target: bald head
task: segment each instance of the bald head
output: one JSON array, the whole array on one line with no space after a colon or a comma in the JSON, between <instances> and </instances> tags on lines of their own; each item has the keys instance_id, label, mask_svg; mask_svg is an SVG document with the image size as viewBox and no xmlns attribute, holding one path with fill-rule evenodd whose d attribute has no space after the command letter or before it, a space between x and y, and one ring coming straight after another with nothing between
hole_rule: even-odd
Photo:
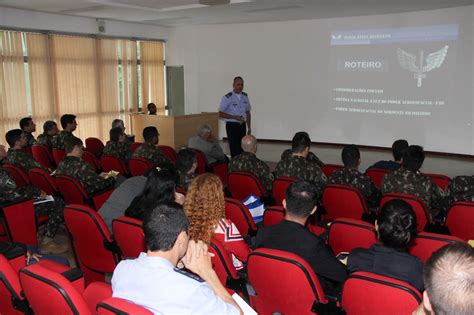
<instances>
[{"instance_id":1,"label":"bald head","mask_svg":"<svg viewBox=\"0 0 474 315\"><path fill-rule=\"evenodd\" d=\"M257 139L252 135L247 135L243 137L241 141L241 145L242 149L246 152L256 153L257 149Z\"/></svg>"}]
</instances>

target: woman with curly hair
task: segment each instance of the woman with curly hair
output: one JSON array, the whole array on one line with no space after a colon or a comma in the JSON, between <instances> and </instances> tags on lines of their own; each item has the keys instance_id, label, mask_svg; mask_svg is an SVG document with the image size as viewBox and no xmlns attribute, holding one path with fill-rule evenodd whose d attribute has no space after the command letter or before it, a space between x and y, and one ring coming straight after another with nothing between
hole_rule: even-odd
<instances>
[{"instance_id":1,"label":"woman with curly hair","mask_svg":"<svg viewBox=\"0 0 474 315\"><path fill-rule=\"evenodd\" d=\"M190 224L189 231L189 237L196 241L200 240L209 245L213 237L220 241L232 255L234 265L237 270L242 269L250 251L237 228L231 221L225 218L225 202L222 182L217 176L209 173L204 173L195 178L189 186L184 205L184 209L188 218Z\"/></svg>"}]
</instances>

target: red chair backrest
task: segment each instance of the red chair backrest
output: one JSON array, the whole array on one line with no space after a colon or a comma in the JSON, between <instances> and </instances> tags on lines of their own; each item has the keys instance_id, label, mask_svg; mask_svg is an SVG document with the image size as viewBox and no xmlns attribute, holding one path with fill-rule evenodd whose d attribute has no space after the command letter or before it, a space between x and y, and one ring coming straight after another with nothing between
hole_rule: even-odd
<instances>
[{"instance_id":1,"label":"red chair backrest","mask_svg":"<svg viewBox=\"0 0 474 315\"><path fill-rule=\"evenodd\" d=\"M272 314L276 312L283 314L313 314L312 310L320 303L327 304L327 300L318 279L313 270L305 260L295 254L283 251L271 249L262 248L254 251L248 256L248 279L256 291L255 302L256 309L259 314Z\"/></svg>"},{"instance_id":2,"label":"red chair backrest","mask_svg":"<svg viewBox=\"0 0 474 315\"><path fill-rule=\"evenodd\" d=\"M225 210L226 218L232 221L236 226L242 236L245 236L249 234L253 235L257 232L257 227L250 212L246 206L239 200L230 198L225 198Z\"/></svg>"},{"instance_id":3,"label":"red chair backrest","mask_svg":"<svg viewBox=\"0 0 474 315\"><path fill-rule=\"evenodd\" d=\"M78 264L85 273L86 283L101 279L103 282L103 274L113 272L120 258L120 253L107 228L100 215L90 208L82 205L68 205L64 210L64 218L74 252L79 264Z\"/></svg>"},{"instance_id":4,"label":"red chair backrest","mask_svg":"<svg viewBox=\"0 0 474 315\"><path fill-rule=\"evenodd\" d=\"M145 239L144 241L143 222L137 219L121 216L112 221L112 226L114 237L117 243L121 250L123 256L127 258L134 258L138 257L141 252L146 252Z\"/></svg>"},{"instance_id":5,"label":"red chair backrest","mask_svg":"<svg viewBox=\"0 0 474 315\"><path fill-rule=\"evenodd\" d=\"M0 314L25 314L19 310L15 309L15 306L22 306L26 309L27 304L21 294L22 290L20 282L18 277L18 273L12 267L7 259L1 254L0 255Z\"/></svg>"},{"instance_id":6,"label":"red chair backrest","mask_svg":"<svg viewBox=\"0 0 474 315\"><path fill-rule=\"evenodd\" d=\"M123 175L127 175L129 172L125 163L119 158L115 156L109 155L103 155L101 158L101 162L102 168L104 172L108 172L112 170L117 171L123 176Z\"/></svg>"},{"instance_id":7,"label":"red chair backrest","mask_svg":"<svg viewBox=\"0 0 474 315\"><path fill-rule=\"evenodd\" d=\"M276 178L273 184L272 192L275 202L276 205L282 205L282 202L285 197L286 191L286 190L293 182L297 180L296 178L288 177L283 177Z\"/></svg>"},{"instance_id":8,"label":"red chair backrest","mask_svg":"<svg viewBox=\"0 0 474 315\"><path fill-rule=\"evenodd\" d=\"M267 207L264 212L263 217L263 226L266 227L277 224L284 219L285 215L285 209L281 206L274 206L272 207Z\"/></svg>"},{"instance_id":9,"label":"red chair backrest","mask_svg":"<svg viewBox=\"0 0 474 315\"><path fill-rule=\"evenodd\" d=\"M176 162L177 158L177 154L174 148L170 146L164 145L158 145L159 148L165 157L166 157L171 161L174 163Z\"/></svg>"},{"instance_id":10,"label":"red chair backrest","mask_svg":"<svg viewBox=\"0 0 474 315\"><path fill-rule=\"evenodd\" d=\"M38 168L32 168L31 170L30 168L28 175L32 185L37 187L44 191L46 194L51 195L55 194L59 192L58 188L56 184L55 178L51 176L48 172L42 169Z\"/></svg>"},{"instance_id":11,"label":"red chair backrest","mask_svg":"<svg viewBox=\"0 0 474 315\"><path fill-rule=\"evenodd\" d=\"M423 231L425 226L429 221L429 215L426 207L423 201L419 198L413 195L397 193L386 193L382 198L380 204L381 208L387 202L393 199L401 199L405 201L411 205L415 214L417 219L418 225L417 227L418 231Z\"/></svg>"},{"instance_id":12,"label":"red chair backrest","mask_svg":"<svg viewBox=\"0 0 474 315\"><path fill-rule=\"evenodd\" d=\"M333 164L326 164L321 168L324 174L328 177L329 177L336 171L343 169L344 167L343 165Z\"/></svg>"},{"instance_id":13,"label":"red chair backrest","mask_svg":"<svg viewBox=\"0 0 474 315\"><path fill-rule=\"evenodd\" d=\"M265 195L265 191L259 179L254 174L247 172L243 172L239 171L229 173L228 180L228 188L231 193L233 198L237 199L242 200L246 198L251 194L252 194L259 198Z\"/></svg>"},{"instance_id":14,"label":"red chair backrest","mask_svg":"<svg viewBox=\"0 0 474 315\"><path fill-rule=\"evenodd\" d=\"M377 236L375 228L372 224L359 220L346 218L340 218L333 221L330 226L329 231L328 244L336 255L342 252L349 252L353 249L359 247L364 248L368 248L377 242Z\"/></svg>"},{"instance_id":15,"label":"red chair backrest","mask_svg":"<svg viewBox=\"0 0 474 315\"><path fill-rule=\"evenodd\" d=\"M449 184L451 182L451 178L445 175L440 174L428 173L423 174L431 178L431 180L439 186L442 190L446 190L446 188Z\"/></svg>"},{"instance_id":16,"label":"red chair backrest","mask_svg":"<svg viewBox=\"0 0 474 315\"><path fill-rule=\"evenodd\" d=\"M330 184L325 187L322 198L323 205L327 212L327 216L332 219L336 219L342 217L360 220L363 214L369 212L365 199L358 189L350 185Z\"/></svg>"},{"instance_id":17,"label":"red chair backrest","mask_svg":"<svg viewBox=\"0 0 474 315\"><path fill-rule=\"evenodd\" d=\"M36 144L31 147L32 153L32 155L36 161L37 161L43 166L50 169L55 169L54 160L52 154L49 150L47 146L40 144Z\"/></svg>"},{"instance_id":18,"label":"red chair backrest","mask_svg":"<svg viewBox=\"0 0 474 315\"><path fill-rule=\"evenodd\" d=\"M94 137L90 137L85 139L86 150L91 153L97 157L100 157L104 148L105 147L103 143L100 139Z\"/></svg>"},{"instance_id":19,"label":"red chair backrest","mask_svg":"<svg viewBox=\"0 0 474 315\"><path fill-rule=\"evenodd\" d=\"M145 174L150 168L152 166L152 162L146 159L142 158L134 157L136 158L131 158L129 161L129 166L130 172L132 176L141 176Z\"/></svg>"},{"instance_id":20,"label":"red chair backrest","mask_svg":"<svg viewBox=\"0 0 474 315\"><path fill-rule=\"evenodd\" d=\"M399 314L411 314L418 306L422 300L422 296L418 290L406 282L367 272L357 272L350 274L344 285L342 296L342 306L348 314L360 315Z\"/></svg>"},{"instance_id":21,"label":"red chair backrest","mask_svg":"<svg viewBox=\"0 0 474 315\"><path fill-rule=\"evenodd\" d=\"M3 219L4 226L8 236L9 241L11 242L27 244L33 246L37 246L37 231L35 211L32 199L20 202L5 204L0 206Z\"/></svg>"},{"instance_id":22,"label":"red chair backrest","mask_svg":"<svg viewBox=\"0 0 474 315\"><path fill-rule=\"evenodd\" d=\"M433 252L437 250L446 245L456 242L465 242L459 238L454 236L446 235L424 232L420 232L417 236L412 242L408 250L409 253L419 258L424 262L431 256Z\"/></svg>"},{"instance_id":23,"label":"red chair backrest","mask_svg":"<svg viewBox=\"0 0 474 315\"><path fill-rule=\"evenodd\" d=\"M375 184L377 188L381 188L382 181L385 175L393 171L387 169L371 168L365 171L365 175L371 178Z\"/></svg>"},{"instance_id":24,"label":"red chair backrest","mask_svg":"<svg viewBox=\"0 0 474 315\"><path fill-rule=\"evenodd\" d=\"M222 182L225 187L228 185L228 163L226 162L218 162L214 163L209 165L209 166L214 174L220 178Z\"/></svg>"},{"instance_id":25,"label":"red chair backrest","mask_svg":"<svg viewBox=\"0 0 474 315\"><path fill-rule=\"evenodd\" d=\"M447 217L446 224L450 231L452 235L456 236L465 240L470 240L474 239L474 202L455 202L451 207L448 213Z\"/></svg>"},{"instance_id":26,"label":"red chair backrest","mask_svg":"<svg viewBox=\"0 0 474 315\"><path fill-rule=\"evenodd\" d=\"M66 152L63 150L55 148L53 148L52 151L53 158L57 166L59 164L62 159L66 156Z\"/></svg>"},{"instance_id":27,"label":"red chair backrest","mask_svg":"<svg viewBox=\"0 0 474 315\"><path fill-rule=\"evenodd\" d=\"M212 237L211 242L209 247L209 251L214 254L214 257L211 257L212 264L214 269L222 284L226 287L228 279L240 279L234 266L231 254L226 249L218 239Z\"/></svg>"},{"instance_id":28,"label":"red chair backrest","mask_svg":"<svg viewBox=\"0 0 474 315\"><path fill-rule=\"evenodd\" d=\"M16 184L17 187L23 187L30 184L30 181L27 174L20 168L12 164L3 164L3 166L8 172L14 180Z\"/></svg>"},{"instance_id":29,"label":"red chair backrest","mask_svg":"<svg viewBox=\"0 0 474 315\"><path fill-rule=\"evenodd\" d=\"M135 142L131 144L130 149L132 153L141 145L144 143L141 142Z\"/></svg>"},{"instance_id":30,"label":"red chair backrest","mask_svg":"<svg viewBox=\"0 0 474 315\"><path fill-rule=\"evenodd\" d=\"M66 205L75 204L89 205L92 206L88 201L89 197L86 190L79 181L72 177L64 174L59 174L61 175L56 175L56 183L59 190L64 199Z\"/></svg>"},{"instance_id":31,"label":"red chair backrest","mask_svg":"<svg viewBox=\"0 0 474 315\"><path fill-rule=\"evenodd\" d=\"M204 152L198 149L191 149L194 150L196 154L197 166L196 170L196 174L202 174L206 172L206 169L208 165L208 162Z\"/></svg>"},{"instance_id":32,"label":"red chair backrest","mask_svg":"<svg viewBox=\"0 0 474 315\"><path fill-rule=\"evenodd\" d=\"M145 308L133 303L123 299L112 297L104 300L97 304L97 314L100 315L116 315L114 314L120 315L129 314L152 315L153 313Z\"/></svg>"},{"instance_id":33,"label":"red chair backrest","mask_svg":"<svg viewBox=\"0 0 474 315\"><path fill-rule=\"evenodd\" d=\"M84 151L82 156L82 160L88 163L97 171L101 169L101 167L97 158L93 153L86 151Z\"/></svg>"}]
</instances>

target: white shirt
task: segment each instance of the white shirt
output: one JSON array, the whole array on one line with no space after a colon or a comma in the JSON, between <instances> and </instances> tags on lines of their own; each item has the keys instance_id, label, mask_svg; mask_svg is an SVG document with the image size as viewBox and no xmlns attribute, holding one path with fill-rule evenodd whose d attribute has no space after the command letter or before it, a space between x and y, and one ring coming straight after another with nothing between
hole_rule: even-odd
<instances>
[{"instance_id":1,"label":"white shirt","mask_svg":"<svg viewBox=\"0 0 474 315\"><path fill-rule=\"evenodd\" d=\"M201 282L177 271L169 260L159 257L146 255L146 253L141 253L137 259L121 261L117 266L113 274L112 281L113 297L125 299L147 308L155 314L239 314L239 311L233 306L226 303L216 295L206 282Z\"/></svg>"}]
</instances>

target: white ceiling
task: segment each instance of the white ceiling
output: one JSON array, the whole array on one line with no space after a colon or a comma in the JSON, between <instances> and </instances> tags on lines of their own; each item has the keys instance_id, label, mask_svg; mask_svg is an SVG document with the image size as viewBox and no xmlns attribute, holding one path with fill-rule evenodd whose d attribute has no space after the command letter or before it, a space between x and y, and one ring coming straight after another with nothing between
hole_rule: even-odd
<instances>
[{"instance_id":1,"label":"white ceiling","mask_svg":"<svg viewBox=\"0 0 474 315\"><path fill-rule=\"evenodd\" d=\"M474 4L474 0L231 0L231 4L212 6L199 6L199 0L0 0L0 6L14 7L15 8L89 17L142 23L166 26L232 23L272 21L312 19L381 14L437 9Z\"/></svg>"}]
</instances>

